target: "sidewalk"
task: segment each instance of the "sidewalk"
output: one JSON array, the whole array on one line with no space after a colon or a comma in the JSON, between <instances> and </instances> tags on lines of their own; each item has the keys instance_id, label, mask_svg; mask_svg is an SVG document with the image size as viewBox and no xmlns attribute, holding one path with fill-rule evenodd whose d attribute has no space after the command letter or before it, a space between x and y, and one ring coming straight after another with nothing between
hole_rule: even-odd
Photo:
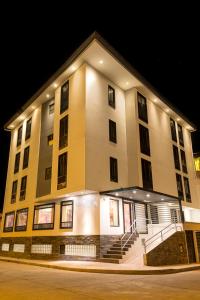
<instances>
[{"instance_id":1,"label":"sidewalk","mask_svg":"<svg viewBox=\"0 0 200 300\"><path fill-rule=\"evenodd\" d=\"M200 270L200 264L196 264L169 266L156 267L144 266L137 267L132 264L124 264L126 263L118 264L106 263L86 261L64 261L40 260L22 259L6 257L0 257L0 261L11 262L30 265L43 267L56 269L70 271L83 272L96 273L113 274L136 275L149 275L166 274L170 274L189 271L196 270Z\"/></svg>"}]
</instances>

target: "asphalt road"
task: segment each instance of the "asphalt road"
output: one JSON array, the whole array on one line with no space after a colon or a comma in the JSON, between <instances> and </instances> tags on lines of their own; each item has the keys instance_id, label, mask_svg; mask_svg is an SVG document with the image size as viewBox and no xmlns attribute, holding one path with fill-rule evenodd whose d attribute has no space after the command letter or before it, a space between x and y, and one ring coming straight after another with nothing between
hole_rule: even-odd
<instances>
[{"instance_id":1,"label":"asphalt road","mask_svg":"<svg viewBox=\"0 0 200 300\"><path fill-rule=\"evenodd\" d=\"M14 263L0 262L0 300L37 300L82 300L101 299L130 300L144 299L148 300L152 299L157 300L181 300L183 299L200 300L200 271L195 271L169 275L118 275L86 273L71 272L19 264Z\"/></svg>"}]
</instances>

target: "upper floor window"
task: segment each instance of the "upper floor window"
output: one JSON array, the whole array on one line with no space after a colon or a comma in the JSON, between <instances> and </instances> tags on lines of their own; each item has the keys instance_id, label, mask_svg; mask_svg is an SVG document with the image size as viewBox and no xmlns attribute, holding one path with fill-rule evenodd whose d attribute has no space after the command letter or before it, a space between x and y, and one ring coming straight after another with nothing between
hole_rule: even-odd
<instances>
[{"instance_id":1,"label":"upper floor window","mask_svg":"<svg viewBox=\"0 0 200 300\"><path fill-rule=\"evenodd\" d=\"M31 118L27 121L26 126L25 140L29 139L31 135L31 130L32 118Z\"/></svg>"},{"instance_id":2,"label":"upper floor window","mask_svg":"<svg viewBox=\"0 0 200 300\"><path fill-rule=\"evenodd\" d=\"M187 173L187 166L185 152L182 150L180 150L181 156L182 170L184 173Z\"/></svg>"},{"instance_id":3,"label":"upper floor window","mask_svg":"<svg viewBox=\"0 0 200 300\"><path fill-rule=\"evenodd\" d=\"M15 158L14 173L17 173L19 171L20 159L20 152L16 154Z\"/></svg>"},{"instance_id":4,"label":"upper floor window","mask_svg":"<svg viewBox=\"0 0 200 300\"><path fill-rule=\"evenodd\" d=\"M176 174L177 189L178 193L178 197L181 199L183 199L183 191L182 178L180 174Z\"/></svg>"},{"instance_id":5,"label":"upper floor window","mask_svg":"<svg viewBox=\"0 0 200 300\"><path fill-rule=\"evenodd\" d=\"M11 202L11 203L15 203L16 202L17 190L18 181L16 180L14 181L13 182L12 187Z\"/></svg>"},{"instance_id":6,"label":"upper floor window","mask_svg":"<svg viewBox=\"0 0 200 300\"><path fill-rule=\"evenodd\" d=\"M119 225L119 201L115 199L110 199L109 203L110 205L110 212L109 210L110 218L110 226L113 227L118 227Z\"/></svg>"},{"instance_id":7,"label":"upper floor window","mask_svg":"<svg viewBox=\"0 0 200 300\"><path fill-rule=\"evenodd\" d=\"M139 125L140 141L140 145L141 153L145 154L150 156L150 145L149 136L149 132L148 128L145 127L140 124Z\"/></svg>"},{"instance_id":8,"label":"upper floor window","mask_svg":"<svg viewBox=\"0 0 200 300\"><path fill-rule=\"evenodd\" d=\"M59 142L59 147L60 149L66 147L68 143L68 116L66 116L60 120L60 125Z\"/></svg>"},{"instance_id":9,"label":"upper floor window","mask_svg":"<svg viewBox=\"0 0 200 300\"><path fill-rule=\"evenodd\" d=\"M54 101L50 102L48 107L49 109L49 115L53 114L54 112Z\"/></svg>"},{"instance_id":10,"label":"upper floor window","mask_svg":"<svg viewBox=\"0 0 200 300\"><path fill-rule=\"evenodd\" d=\"M187 202L191 202L191 196L190 192L189 179L187 177L183 177L184 181L185 194L186 200Z\"/></svg>"},{"instance_id":11,"label":"upper floor window","mask_svg":"<svg viewBox=\"0 0 200 300\"><path fill-rule=\"evenodd\" d=\"M27 176L23 176L25 177L22 177L21 181L20 194L20 200L24 200L26 196L26 192L27 180Z\"/></svg>"},{"instance_id":12,"label":"upper floor window","mask_svg":"<svg viewBox=\"0 0 200 300\"><path fill-rule=\"evenodd\" d=\"M34 209L34 217L33 228L34 230L43 229L53 229L54 225L54 217L55 205L54 203L52 204L43 205L35 206Z\"/></svg>"},{"instance_id":13,"label":"upper floor window","mask_svg":"<svg viewBox=\"0 0 200 300\"><path fill-rule=\"evenodd\" d=\"M29 151L30 147L29 146L24 149L23 166L23 170L24 169L28 167L29 159Z\"/></svg>"},{"instance_id":14,"label":"upper floor window","mask_svg":"<svg viewBox=\"0 0 200 300\"><path fill-rule=\"evenodd\" d=\"M60 113L62 113L68 109L69 103L69 81L68 81L62 85L61 89L61 93L60 108Z\"/></svg>"},{"instance_id":15,"label":"upper floor window","mask_svg":"<svg viewBox=\"0 0 200 300\"><path fill-rule=\"evenodd\" d=\"M61 202L61 207L60 224L60 228L73 228L73 202L71 201L63 201L65 202Z\"/></svg>"},{"instance_id":16,"label":"upper floor window","mask_svg":"<svg viewBox=\"0 0 200 300\"><path fill-rule=\"evenodd\" d=\"M59 154L58 163L58 176L57 189L61 189L66 187L67 183L67 153L68 152L64 153L60 155Z\"/></svg>"},{"instance_id":17,"label":"upper floor window","mask_svg":"<svg viewBox=\"0 0 200 300\"><path fill-rule=\"evenodd\" d=\"M109 120L109 140L114 143L117 143L117 139L116 128L116 122L115 122L111 120Z\"/></svg>"},{"instance_id":18,"label":"upper floor window","mask_svg":"<svg viewBox=\"0 0 200 300\"><path fill-rule=\"evenodd\" d=\"M175 121L171 118L170 119L170 124L171 132L171 136L173 141L177 142L176 127Z\"/></svg>"},{"instance_id":19,"label":"upper floor window","mask_svg":"<svg viewBox=\"0 0 200 300\"><path fill-rule=\"evenodd\" d=\"M17 147L21 145L22 139L22 132L23 126L22 126L18 129L17 142Z\"/></svg>"},{"instance_id":20,"label":"upper floor window","mask_svg":"<svg viewBox=\"0 0 200 300\"><path fill-rule=\"evenodd\" d=\"M141 159L142 169L142 173L143 185L144 189L148 189L152 190L153 188L152 171L151 162L147 160L143 159Z\"/></svg>"},{"instance_id":21,"label":"upper floor window","mask_svg":"<svg viewBox=\"0 0 200 300\"><path fill-rule=\"evenodd\" d=\"M117 182L118 182L118 166L117 159L112 157L110 157L110 181Z\"/></svg>"},{"instance_id":22,"label":"upper floor window","mask_svg":"<svg viewBox=\"0 0 200 300\"><path fill-rule=\"evenodd\" d=\"M15 212L13 211L14 212L10 212L5 214L4 227L4 232L9 232L13 231L14 223L15 216Z\"/></svg>"},{"instance_id":23,"label":"upper floor window","mask_svg":"<svg viewBox=\"0 0 200 300\"><path fill-rule=\"evenodd\" d=\"M148 123L148 119L147 106L147 101L145 97L139 93L137 93L138 109L138 115L139 119L147 123Z\"/></svg>"},{"instance_id":24,"label":"upper floor window","mask_svg":"<svg viewBox=\"0 0 200 300\"><path fill-rule=\"evenodd\" d=\"M174 145L173 144L173 149L174 163L176 169L179 170L180 170L180 163L179 156L178 147Z\"/></svg>"},{"instance_id":25,"label":"upper floor window","mask_svg":"<svg viewBox=\"0 0 200 300\"><path fill-rule=\"evenodd\" d=\"M183 134L182 126L178 124L178 130L179 144L184 147L184 143Z\"/></svg>"},{"instance_id":26,"label":"upper floor window","mask_svg":"<svg viewBox=\"0 0 200 300\"><path fill-rule=\"evenodd\" d=\"M112 87L108 85L108 102L109 106L113 107L114 109L115 107L115 91L113 87L112 89Z\"/></svg>"},{"instance_id":27,"label":"upper floor window","mask_svg":"<svg viewBox=\"0 0 200 300\"><path fill-rule=\"evenodd\" d=\"M21 209L17 211L16 215L15 230L16 231L26 231L27 226L28 214L28 208L24 208L26 209Z\"/></svg>"},{"instance_id":28,"label":"upper floor window","mask_svg":"<svg viewBox=\"0 0 200 300\"><path fill-rule=\"evenodd\" d=\"M49 146L52 146L53 144L53 134L51 134L47 136L47 142Z\"/></svg>"}]
</instances>

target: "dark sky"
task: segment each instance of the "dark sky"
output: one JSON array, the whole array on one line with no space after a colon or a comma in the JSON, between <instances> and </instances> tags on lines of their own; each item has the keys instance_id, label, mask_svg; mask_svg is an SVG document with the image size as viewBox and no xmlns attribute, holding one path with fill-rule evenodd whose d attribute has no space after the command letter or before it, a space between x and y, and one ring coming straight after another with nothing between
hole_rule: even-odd
<instances>
[{"instance_id":1,"label":"dark sky","mask_svg":"<svg viewBox=\"0 0 200 300\"><path fill-rule=\"evenodd\" d=\"M165 5L162 0L161 6L153 6L152 0L148 5L142 2L140 7L136 6L136 2L132 1L132 6L127 2L115 5L109 9L107 4L103 2L92 2L88 8L85 1L81 6L77 1L74 7L69 7L68 2L49 2L48 7L35 6L29 1L27 5L14 4L10 7L1 8L2 17L0 26L1 52L1 98L0 121L0 208L3 201L9 146L10 133L3 131L3 125L33 94L57 69L68 57L95 29L112 45L163 95L190 119L198 127L198 131L192 135L194 152L200 151L200 101L199 92L200 48L198 44L200 34L199 30L200 26L197 7L182 4L177 7Z\"/></svg>"}]
</instances>

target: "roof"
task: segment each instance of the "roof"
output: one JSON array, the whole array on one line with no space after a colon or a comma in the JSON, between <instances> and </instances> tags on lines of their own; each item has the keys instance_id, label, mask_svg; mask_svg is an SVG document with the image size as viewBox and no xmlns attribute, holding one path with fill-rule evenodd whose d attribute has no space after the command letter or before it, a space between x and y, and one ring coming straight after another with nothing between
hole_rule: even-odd
<instances>
[{"instance_id":1,"label":"roof","mask_svg":"<svg viewBox=\"0 0 200 300\"><path fill-rule=\"evenodd\" d=\"M94 32L81 44L79 48L74 51L74 52L66 61L41 87L18 111L12 116L4 126L4 129L8 130L8 126L15 120L46 90L57 78L59 76L87 49L92 42L96 40L108 53L130 73L134 76L144 85L157 97L173 111L192 127L192 130L196 130L196 126L190 121L169 101L158 92L140 73L121 56L98 32Z\"/></svg>"}]
</instances>

